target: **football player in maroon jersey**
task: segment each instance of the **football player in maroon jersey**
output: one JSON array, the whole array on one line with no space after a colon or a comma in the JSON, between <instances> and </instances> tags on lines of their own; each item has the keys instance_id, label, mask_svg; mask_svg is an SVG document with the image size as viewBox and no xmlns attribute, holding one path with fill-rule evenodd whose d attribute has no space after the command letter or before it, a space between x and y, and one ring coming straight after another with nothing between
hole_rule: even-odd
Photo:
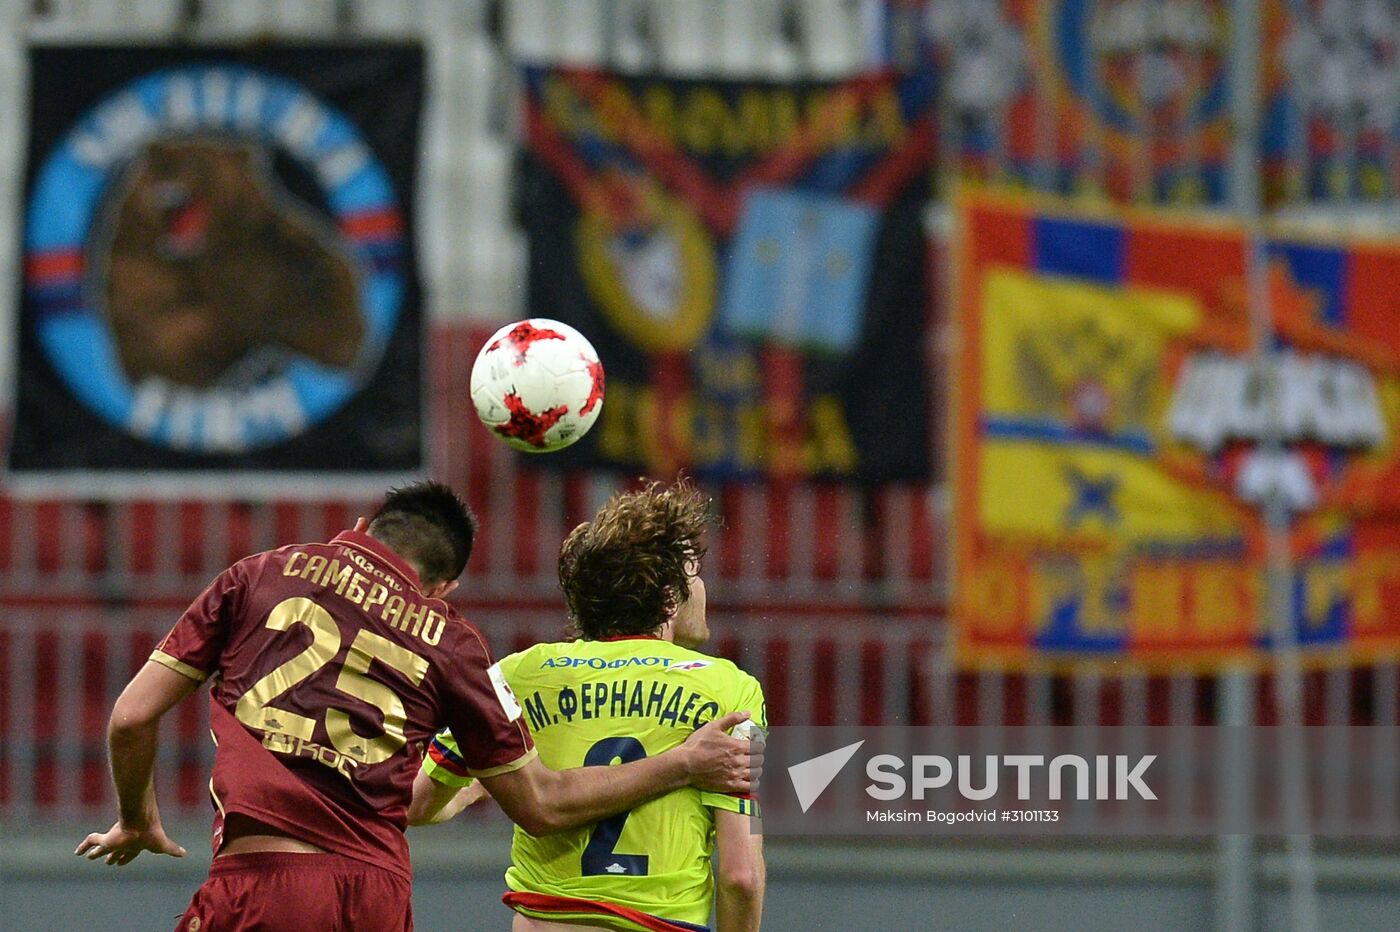
<instances>
[{"instance_id":1,"label":"football player in maroon jersey","mask_svg":"<svg viewBox=\"0 0 1400 932\"><path fill-rule=\"evenodd\" d=\"M546 834L596 821L688 784L718 792L750 793L761 759L748 743L727 734L747 713L719 717L671 752L617 767L551 771L539 761L519 706L475 627L445 602L470 554L476 526L464 503L446 486L425 481L390 493L373 519L324 543L292 545L243 559L222 573L188 609L117 700L109 726L109 744L120 818L108 832L88 834L75 853L123 866L145 850L182 857L183 850L163 830L153 787L159 718L211 676L210 725L217 748L210 788L214 809L213 866L176 929L411 929L410 862L403 829L423 746L445 727L457 736L468 767L512 819L532 834Z\"/></svg>"}]
</instances>

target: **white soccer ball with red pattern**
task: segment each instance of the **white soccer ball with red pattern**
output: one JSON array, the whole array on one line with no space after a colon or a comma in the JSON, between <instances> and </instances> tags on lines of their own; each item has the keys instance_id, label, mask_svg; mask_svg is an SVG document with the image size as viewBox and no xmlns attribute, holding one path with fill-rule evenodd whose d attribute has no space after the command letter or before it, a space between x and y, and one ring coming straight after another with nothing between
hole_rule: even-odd
<instances>
[{"instance_id":1,"label":"white soccer ball with red pattern","mask_svg":"<svg viewBox=\"0 0 1400 932\"><path fill-rule=\"evenodd\" d=\"M536 453L558 451L576 442L594 425L602 408L604 389L603 368L591 343L576 329L552 319L534 318L505 325L488 339L475 360L470 379L471 397L480 420L500 439L519 450Z\"/></svg>"}]
</instances>

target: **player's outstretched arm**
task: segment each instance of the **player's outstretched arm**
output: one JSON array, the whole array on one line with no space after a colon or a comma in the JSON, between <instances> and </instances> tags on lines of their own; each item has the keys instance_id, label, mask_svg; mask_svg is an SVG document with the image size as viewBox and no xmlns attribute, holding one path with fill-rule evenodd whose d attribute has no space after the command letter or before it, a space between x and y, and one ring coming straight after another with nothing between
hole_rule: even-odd
<instances>
[{"instance_id":1,"label":"player's outstretched arm","mask_svg":"<svg viewBox=\"0 0 1400 932\"><path fill-rule=\"evenodd\" d=\"M750 717L748 712L733 712L698 729L681 746L651 758L612 767L585 767L555 772L536 760L516 770L480 780L510 818L532 835L542 836L590 824L687 785L717 792L745 794L753 792L762 768L762 749L751 742L729 736L727 731Z\"/></svg>"},{"instance_id":2,"label":"player's outstretched arm","mask_svg":"<svg viewBox=\"0 0 1400 932\"><path fill-rule=\"evenodd\" d=\"M466 808L490 796L479 779L464 787L450 786L432 779L426 770L419 770L413 785L413 795L408 814L408 821L411 826L434 825L451 820Z\"/></svg>"},{"instance_id":3,"label":"player's outstretched arm","mask_svg":"<svg viewBox=\"0 0 1400 932\"><path fill-rule=\"evenodd\" d=\"M198 687L198 682L157 663L148 661L127 686L115 704L109 724L108 739L113 776L118 798L119 819L106 833L90 833L74 852L91 860L104 857L107 864L126 865L144 850L183 858L185 849L166 836L162 827L154 790L154 764L157 750L159 721L166 712Z\"/></svg>"},{"instance_id":4,"label":"player's outstretched arm","mask_svg":"<svg viewBox=\"0 0 1400 932\"><path fill-rule=\"evenodd\" d=\"M715 834L718 863L715 882L716 932L759 932L766 881L766 869L762 851L762 835L754 831L753 817L722 809L715 809Z\"/></svg>"}]
</instances>

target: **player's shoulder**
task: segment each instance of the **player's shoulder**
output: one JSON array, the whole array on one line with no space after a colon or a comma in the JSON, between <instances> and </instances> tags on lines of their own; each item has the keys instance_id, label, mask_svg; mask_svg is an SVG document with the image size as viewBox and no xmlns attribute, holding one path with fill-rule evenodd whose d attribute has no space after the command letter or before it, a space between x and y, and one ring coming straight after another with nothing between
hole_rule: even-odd
<instances>
[{"instance_id":1,"label":"player's shoulder","mask_svg":"<svg viewBox=\"0 0 1400 932\"><path fill-rule=\"evenodd\" d=\"M241 568L248 570L257 569L270 564L282 564L293 558L295 554L313 551L319 548L327 548L331 545L324 542L313 542L291 543L245 556L231 565L230 569Z\"/></svg>"},{"instance_id":2,"label":"player's shoulder","mask_svg":"<svg viewBox=\"0 0 1400 932\"><path fill-rule=\"evenodd\" d=\"M540 642L503 658L502 663L533 670L622 670L633 671L644 669L662 672L672 669L680 671L699 670L714 667L716 671L736 669L729 661L706 655L658 639L629 638L612 640L590 640L582 639Z\"/></svg>"},{"instance_id":3,"label":"player's shoulder","mask_svg":"<svg viewBox=\"0 0 1400 932\"><path fill-rule=\"evenodd\" d=\"M231 564L224 572L230 575L242 577L257 577L269 566L283 566L294 554L315 544L288 544L283 546L247 555Z\"/></svg>"},{"instance_id":4,"label":"player's shoulder","mask_svg":"<svg viewBox=\"0 0 1400 932\"><path fill-rule=\"evenodd\" d=\"M750 684L757 688L757 680L728 659L710 655L663 640L638 638L610 641L576 640L540 642L502 658L502 667L511 673L523 676L549 675L548 671L570 672L607 671L623 674L642 672L688 678L699 684L736 688Z\"/></svg>"},{"instance_id":5,"label":"player's shoulder","mask_svg":"<svg viewBox=\"0 0 1400 932\"><path fill-rule=\"evenodd\" d=\"M484 656L490 656L490 647L486 636L478 626L468 618L454 605L441 599L423 599L428 608L440 612L445 619L445 627L446 635L454 638L469 650L479 650Z\"/></svg>"},{"instance_id":6,"label":"player's shoulder","mask_svg":"<svg viewBox=\"0 0 1400 932\"><path fill-rule=\"evenodd\" d=\"M502 657L500 662L503 668L512 670L547 669L574 665L566 659L577 655L577 641L547 641L536 643L525 648Z\"/></svg>"},{"instance_id":7,"label":"player's shoulder","mask_svg":"<svg viewBox=\"0 0 1400 932\"><path fill-rule=\"evenodd\" d=\"M666 643L669 662L666 667L667 673L691 676L699 681L710 682L722 687L733 689L748 688L758 688L759 684L756 678L729 659L708 654L672 643Z\"/></svg>"}]
</instances>

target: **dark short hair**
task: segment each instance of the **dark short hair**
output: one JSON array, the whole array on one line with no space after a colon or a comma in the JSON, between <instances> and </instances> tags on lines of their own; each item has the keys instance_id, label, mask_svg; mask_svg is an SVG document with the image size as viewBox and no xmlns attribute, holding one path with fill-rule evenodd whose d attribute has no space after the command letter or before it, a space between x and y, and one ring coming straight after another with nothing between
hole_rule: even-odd
<instances>
[{"instance_id":1,"label":"dark short hair","mask_svg":"<svg viewBox=\"0 0 1400 932\"><path fill-rule=\"evenodd\" d=\"M654 633L690 594L690 582L706 550L702 538L710 519L709 501L685 479L669 489L655 482L639 491L614 495L591 520L576 527L562 544L558 571L575 631L582 638L592 640L616 636Z\"/></svg>"},{"instance_id":2,"label":"dark short hair","mask_svg":"<svg viewBox=\"0 0 1400 932\"><path fill-rule=\"evenodd\" d=\"M470 509L450 487L434 481L422 481L391 490L369 524L369 533L416 567L426 585L453 580L461 574L471 554L476 530L476 521Z\"/></svg>"}]
</instances>

